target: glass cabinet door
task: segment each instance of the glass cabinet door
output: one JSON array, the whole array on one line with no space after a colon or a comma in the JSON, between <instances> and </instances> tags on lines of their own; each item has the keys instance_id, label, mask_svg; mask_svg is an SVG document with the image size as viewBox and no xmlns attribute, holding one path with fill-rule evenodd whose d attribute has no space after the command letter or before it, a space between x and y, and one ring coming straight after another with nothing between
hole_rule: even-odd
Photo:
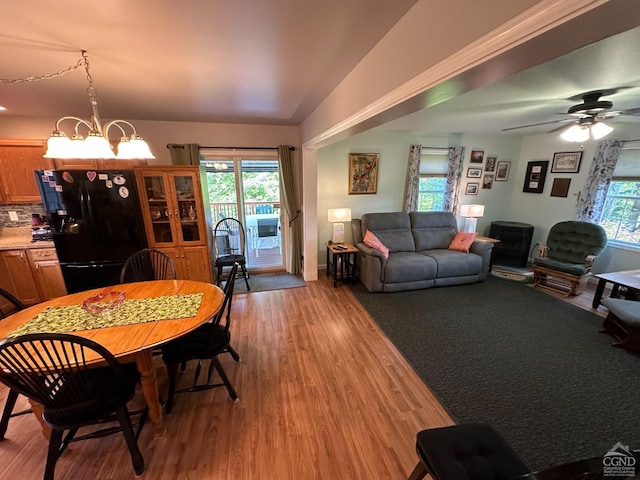
<instances>
[{"instance_id":1,"label":"glass cabinet door","mask_svg":"<svg viewBox=\"0 0 640 480\"><path fill-rule=\"evenodd\" d=\"M178 208L175 219L179 219L180 225L180 232L183 242L200 242L201 238L199 222L205 220L197 218L199 209L196 202L195 177L192 175L182 175L176 174L173 179Z\"/></svg>"},{"instance_id":2,"label":"glass cabinet door","mask_svg":"<svg viewBox=\"0 0 640 480\"><path fill-rule=\"evenodd\" d=\"M145 214L151 218L151 222L155 244L160 243L173 243L174 240L171 228L171 210L168 201L168 194L165 182L165 178L161 175L144 176L146 194L148 203L146 207L147 211Z\"/></svg>"}]
</instances>

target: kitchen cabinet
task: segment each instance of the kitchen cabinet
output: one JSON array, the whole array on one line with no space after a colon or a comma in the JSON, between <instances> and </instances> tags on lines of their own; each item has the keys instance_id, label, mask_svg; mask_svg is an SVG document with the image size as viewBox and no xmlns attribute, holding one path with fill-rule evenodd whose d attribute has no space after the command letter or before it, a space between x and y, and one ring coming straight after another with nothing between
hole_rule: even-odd
<instances>
[{"instance_id":1,"label":"kitchen cabinet","mask_svg":"<svg viewBox=\"0 0 640 480\"><path fill-rule=\"evenodd\" d=\"M132 170L135 166L147 165L147 160L129 160L107 159L53 159L54 169L57 170L69 169L84 170L94 169L99 170Z\"/></svg>"},{"instance_id":2,"label":"kitchen cabinet","mask_svg":"<svg viewBox=\"0 0 640 480\"><path fill-rule=\"evenodd\" d=\"M3 275L0 279L0 286L10 292L23 303L28 306L53 298L59 297L67 294L58 259L54 248L44 248L42 249L20 249L0 251L0 266L4 267L1 271L6 271L9 275Z\"/></svg>"},{"instance_id":3,"label":"kitchen cabinet","mask_svg":"<svg viewBox=\"0 0 640 480\"><path fill-rule=\"evenodd\" d=\"M7 278L3 278L3 287L11 293L23 303L27 306L33 305L41 301L26 251L23 249L18 250L10 250L0 251L0 260L4 267L3 271L8 272Z\"/></svg>"},{"instance_id":4,"label":"kitchen cabinet","mask_svg":"<svg viewBox=\"0 0 640 480\"><path fill-rule=\"evenodd\" d=\"M34 174L34 170L47 169L53 168L53 160L43 158L45 147L43 142L31 141L0 140L0 204L35 203L42 202Z\"/></svg>"},{"instance_id":5,"label":"kitchen cabinet","mask_svg":"<svg viewBox=\"0 0 640 480\"><path fill-rule=\"evenodd\" d=\"M135 170L147 237L150 247L162 250L170 254L176 264L179 278L211 282L212 276L209 244L210 240L211 220L209 207L204 200L200 167L178 166L140 167Z\"/></svg>"},{"instance_id":6,"label":"kitchen cabinet","mask_svg":"<svg viewBox=\"0 0 640 480\"><path fill-rule=\"evenodd\" d=\"M40 301L44 301L61 296L67 295L67 292L57 256L54 248L46 248L44 249L29 249L27 252L31 269L39 295Z\"/></svg>"}]
</instances>

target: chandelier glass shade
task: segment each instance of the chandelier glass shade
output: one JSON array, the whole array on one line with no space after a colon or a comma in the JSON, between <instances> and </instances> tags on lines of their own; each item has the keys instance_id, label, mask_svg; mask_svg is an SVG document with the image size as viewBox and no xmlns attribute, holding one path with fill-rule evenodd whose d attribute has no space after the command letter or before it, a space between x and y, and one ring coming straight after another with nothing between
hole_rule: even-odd
<instances>
[{"instance_id":1,"label":"chandelier glass shade","mask_svg":"<svg viewBox=\"0 0 640 480\"><path fill-rule=\"evenodd\" d=\"M155 159L147 143L138 135L134 126L125 120L113 120L102 127L98 111L97 93L92 84L92 78L89 72L89 63L86 53L83 49L82 54L89 85L87 89L92 109L91 121L72 116L63 117L56 121L55 128L47 142L47 149L44 158L74 159ZM115 154L109 140L109 131L113 127L117 127L122 135ZM61 128L63 122L76 124L70 139ZM87 130L86 137L79 132ZM133 133L126 135L129 128Z\"/></svg>"},{"instance_id":2,"label":"chandelier glass shade","mask_svg":"<svg viewBox=\"0 0 640 480\"><path fill-rule=\"evenodd\" d=\"M584 122L582 118L579 123L573 125L566 129L560 136L564 140L572 142L583 142L589 140L589 139L598 140L604 137L613 131L613 128L606 124L605 123L588 118Z\"/></svg>"}]
</instances>

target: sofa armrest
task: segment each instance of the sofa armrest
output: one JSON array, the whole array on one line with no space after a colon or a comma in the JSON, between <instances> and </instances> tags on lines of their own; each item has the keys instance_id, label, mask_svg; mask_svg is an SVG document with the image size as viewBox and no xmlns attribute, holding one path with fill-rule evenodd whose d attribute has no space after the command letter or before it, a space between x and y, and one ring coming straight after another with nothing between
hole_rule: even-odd
<instances>
[{"instance_id":1,"label":"sofa armrest","mask_svg":"<svg viewBox=\"0 0 640 480\"><path fill-rule=\"evenodd\" d=\"M355 245L360 250L359 254L359 259L357 263L359 276L361 283L371 292L382 292L384 287L383 282L384 273L386 265L386 260L382 252L372 248L361 242Z\"/></svg>"},{"instance_id":2,"label":"sofa armrest","mask_svg":"<svg viewBox=\"0 0 640 480\"><path fill-rule=\"evenodd\" d=\"M469 250L470 253L474 253L482 257L489 251L493 248L494 244L490 242L478 241L474 241L471 246Z\"/></svg>"}]
</instances>

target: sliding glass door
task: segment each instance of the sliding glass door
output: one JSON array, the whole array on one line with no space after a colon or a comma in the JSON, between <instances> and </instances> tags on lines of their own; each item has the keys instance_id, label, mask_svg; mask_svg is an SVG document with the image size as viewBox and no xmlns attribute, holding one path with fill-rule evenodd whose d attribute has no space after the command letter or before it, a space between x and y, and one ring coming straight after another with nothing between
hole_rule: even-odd
<instances>
[{"instance_id":1,"label":"sliding glass door","mask_svg":"<svg viewBox=\"0 0 640 480\"><path fill-rule=\"evenodd\" d=\"M201 164L206 167L209 198L212 215L216 222L225 217L232 217L240 220L245 230L247 266L254 271L284 270L284 244L286 240L282 226L285 214L281 208L279 182L280 174L276 151L241 151L221 152L216 149L202 149L201 154L204 158Z\"/></svg>"}]
</instances>

